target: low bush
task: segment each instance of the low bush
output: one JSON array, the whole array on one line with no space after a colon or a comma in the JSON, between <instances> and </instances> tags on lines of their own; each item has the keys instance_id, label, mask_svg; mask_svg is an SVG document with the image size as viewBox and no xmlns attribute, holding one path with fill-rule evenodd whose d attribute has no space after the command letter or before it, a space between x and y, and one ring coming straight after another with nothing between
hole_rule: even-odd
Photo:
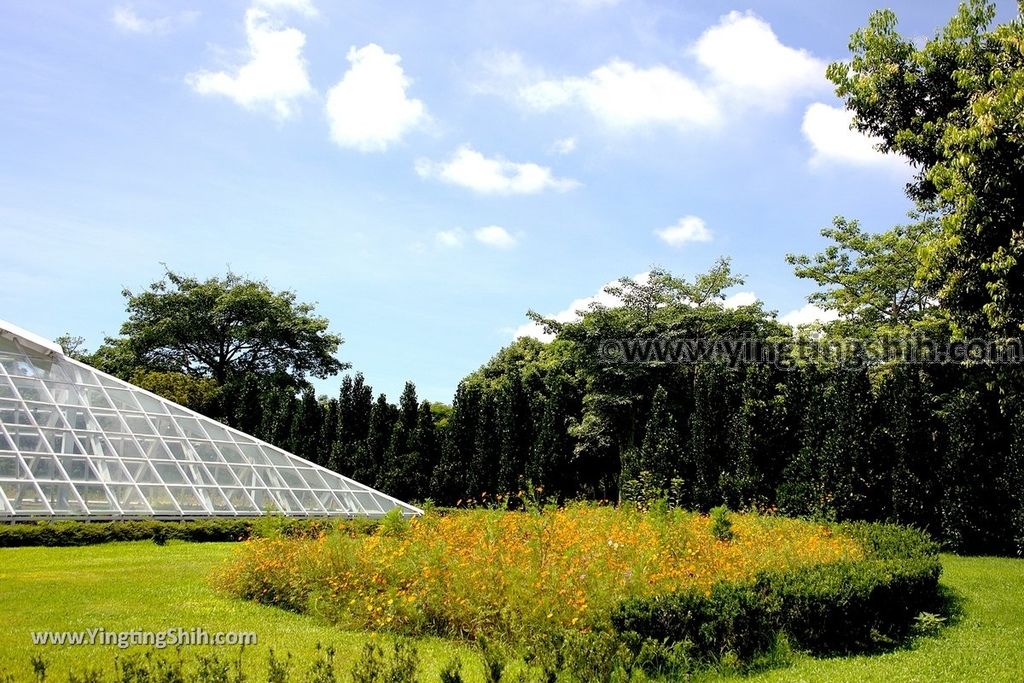
<instances>
[{"instance_id":1,"label":"low bush","mask_svg":"<svg viewBox=\"0 0 1024 683\"><path fill-rule=\"evenodd\" d=\"M868 651L894 644L909 635L919 614L936 606L940 568L936 545L922 532L894 526L861 523L838 525L835 531L856 539L866 551L864 559L762 572L751 581L717 584L708 592L693 590L627 599L615 607L611 618L613 626L638 651L647 642L684 643L691 657L700 663L713 665L732 658L744 666L770 650L782 635L796 648L820 655Z\"/></svg>"},{"instance_id":2,"label":"low bush","mask_svg":"<svg viewBox=\"0 0 1024 683\"><path fill-rule=\"evenodd\" d=\"M360 518L349 520L314 518L290 518L278 516L267 516L255 518L231 518L175 521L153 520L79 521L46 521L23 523L0 524L0 547L50 546L54 547L91 545L111 542L153 540L160 545L171 539L192 542L228 542L241 541L256 537L310 537L337 530L356 535L371 533L377 529L380 521Z\"/></svg>"}]
</instances>

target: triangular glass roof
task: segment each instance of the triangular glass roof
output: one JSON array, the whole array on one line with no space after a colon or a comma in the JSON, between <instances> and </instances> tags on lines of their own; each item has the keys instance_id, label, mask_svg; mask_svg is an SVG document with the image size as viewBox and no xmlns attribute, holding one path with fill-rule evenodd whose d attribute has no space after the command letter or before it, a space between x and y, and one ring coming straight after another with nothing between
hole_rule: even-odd
<instances>
[{"instance_id":1,"label":"triangular glass roof","mask_svg":"<svg viewBox=\"0 0 1024 683\"><path fill-rule=\"evenodd\" d=\"M396 507L411 516L423 511L65 356L58 345L0 320L0 520L44 518L186 518L216 516L252 516L272 513L293 516L379 517Z\"/></svg>"}]
</instances>

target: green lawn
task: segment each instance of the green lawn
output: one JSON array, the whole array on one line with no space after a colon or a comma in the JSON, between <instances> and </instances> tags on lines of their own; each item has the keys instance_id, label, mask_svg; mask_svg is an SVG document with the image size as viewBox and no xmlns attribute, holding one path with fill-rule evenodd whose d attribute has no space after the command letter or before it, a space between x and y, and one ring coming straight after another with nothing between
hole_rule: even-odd
<instances>
[{"instance_id":1,"label":"green lawn","mask_svg":"<svg viewBox=\"0 0 1024 683\"><path fill-rule=\"evenodd\" d=\"M50 663L51 681L67 681L67 669L71 662L110 665L118 649L99 646L66 648L32 646L30 631L65 631L101 627L110 632L138 629L152 630L201 627L209 632L240 630L257 632L261 644L247 651L246 658L256 675L262 670L269 647L304 657L310 656L317 642L336 646L341 661L352 661L368 635L340 631L311 618L224 597L211 589L208 576L231 553L232 544L170 544L164 547L142 542L74 548L24 548L0 550L0 669L16 674L16 680L31 680L30 655L39 651ZM745 679L752 681L883 681L887 683L910 681L1024 681L1024 560L944 557L944 583L961 598L962 615L938 637L919 640L914 648L878 656L820 660L799 657L792 666ZM461 656L470 673L479 678L480 670L469 648L436 639L419 640L426 679L436 681L438 670L453 657Z\"/></svg>"},{"instance_id":2,"label":"green lawn","mask_svg":"<svg viewBox=\"0 0 1024 683\"><path fill-rule=\"evenodd\" d=\"M305 616L226 597L212 590L208 576L232 551L234 543L193 544L174 542L162 547L147 541L72 548L0 548L0 670L15 674L17 681L31 680L30 656L40 652L50 664L50 681L66 682L69 663L103 665L109 670L118 649L113 646L32 646L31 631L73 631L100 627L109 632L200 627L208 632L253 631L260 638L256 648L246 648L245 659L256 676L263 671L269 647L278 653L291 652L299 660L311 659L317 643L336 647L338 661L354 660L368 636L362 633L344 632ZM469 648L438 639L424 639L418 642L424 669L433 681L441 667L460 654L468 667L475 660ZM221 655L238 651L221 649ZM198 653L204 648L189 648Z\"/></svg>"}]
</instances>

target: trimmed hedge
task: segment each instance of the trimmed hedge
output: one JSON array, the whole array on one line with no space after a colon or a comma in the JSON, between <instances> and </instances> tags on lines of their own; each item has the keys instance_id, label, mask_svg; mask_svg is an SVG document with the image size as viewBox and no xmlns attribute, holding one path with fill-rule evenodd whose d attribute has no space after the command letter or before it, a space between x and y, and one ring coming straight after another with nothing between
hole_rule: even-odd
<instances>
[{"instance_id":1,"label":"trimmed hedge","mask_svg":"<svg viewBox=\"0 0 1024 683\"><path fill-rule=\"evenodd\" d=\"M635 648L649 641L683 643L693 659L713 665L727 655L748 663L767 652L784 635L792 646L816 654L834 654L869 651L891 644L907 636L916 616L923 611L937 608L940 568L937 545L923 532L891 525L859 523L837 525L834 530L856 538L865 547L866 557L862 561L813 566L790 571L762 573L751 582L715 585L709 594L690 591L622 601L612 612L612 625Z\"/></svg>"},{"instance_id":2,"label":"trimmed hedge","mask_svg":"<svg viewBox=\"0 0 1024 683\"><path fill-rule=\"evenodd\" d=\"M44 521L28 523L0 524L0 547L51 546L82 546L109 542L151 540L162 542L173 539L191 542L229 542L245 540L254 536L281 535L290 536L313 535L343 526L357 532L367 532L377 528L377 521L365 519L351 520L336 520L309 518L262 517L175 521L150 520L84 521Z\"/></svg>"}]
</instances>

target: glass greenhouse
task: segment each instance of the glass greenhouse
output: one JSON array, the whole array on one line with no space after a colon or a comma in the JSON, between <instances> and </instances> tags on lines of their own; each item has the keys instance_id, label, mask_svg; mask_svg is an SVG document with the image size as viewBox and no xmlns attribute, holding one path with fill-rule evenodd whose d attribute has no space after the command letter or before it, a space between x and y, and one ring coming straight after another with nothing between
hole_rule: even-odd
<instances>
[{"instance_id":1,"label":"glass greenhouse","mask_svg":"<svg viewBox=\"0 0 1024 683\"><path fill-rule=\"evenodd\" d=\"M397 507L410 516L423 511L65 356L60 346L0 320L0 521L45 518L188 518L218 516L251 516L272 513L296 516L378 517Z\"/></svg>"}]
</instances>

